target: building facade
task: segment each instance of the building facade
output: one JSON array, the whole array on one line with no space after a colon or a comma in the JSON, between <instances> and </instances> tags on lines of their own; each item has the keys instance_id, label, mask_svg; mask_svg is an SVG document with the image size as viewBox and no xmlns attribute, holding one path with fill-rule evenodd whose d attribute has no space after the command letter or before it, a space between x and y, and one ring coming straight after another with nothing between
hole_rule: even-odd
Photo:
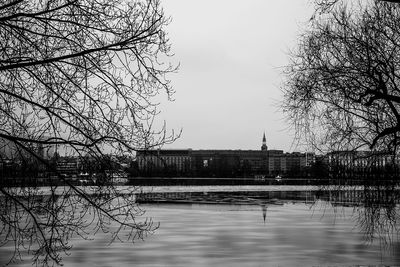
<instances>
[{"instance_id":1,"label":"building facade","mask_svg":"<svg viewBox=\"0 0 400 267\"><path fill-rule=\"evenodd\" d=\"M388 153L383 151L334 151L327 154L330 177L334 179L338 179L367 180L371 178L376 180L381 178L384 179L392 179L392 176L397 176L400 163L399 157L395 157L392 153Z\"/></svg>"},{"instance_id":2,"label":"building facade","mask_svg":"<svg viewBox=\"0 0 400 267\"><path fill-rule=\"evenodd\" d=\"M144 176L163 176L167 175L176 176L201 177L239 177L262 176L292 175L301 175L303 170L315 159L314 154L310 154L297 152L289 153L285 153L281 150L268 150L265 134L263 134L262 145L260 150L214 150L172 149L144 150L138 151L136 156L139 172Z\"/></svg>"},{"instance_id":3,"label":"building facade","mask_svg":"<svg viewBox=\"0 0 400 267\"><path fill-rule=\"evenodd\" d=\"M146 176L158 175L164 172L168 173L185 174L191 170L192 166L191 154L192 150L190 149L176 149L162 150L144 150L138 151L136 156L137 160L138 167L140 172Z\"/></svg>"}]
</instances>

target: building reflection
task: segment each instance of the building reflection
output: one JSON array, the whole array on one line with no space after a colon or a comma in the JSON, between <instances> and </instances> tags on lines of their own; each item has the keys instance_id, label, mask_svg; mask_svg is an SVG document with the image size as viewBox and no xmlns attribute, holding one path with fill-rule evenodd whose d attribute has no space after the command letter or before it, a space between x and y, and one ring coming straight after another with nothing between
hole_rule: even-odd
<instances>
[{"instance_id":1,"label":"building reflection","mask_svg":"<svg viewBox=\"0 0 400 267\"><path fill-rule=\"evenodd\" d=\"M260 204L262 211L263 219L265 225L266 220L267 210L267 204L263 203Z\"/></svg>"},{"instance_id":2,"label":"building reflection","mask_svg":"<svg viewBox=\"0 0 400 267\"><path fill-rule=\"evenodd\" d=\"M348 208L352 208L352 220L356 221L356 226L363 235L364 242L369 243L379 241L384 246L390 247L394 244L393 241L397 242L400 231L400 190L397 188L379 187L374 187L320 188L315 190L293 191L279 191L251 192L247 191L239 192L194 192L186 193L182 192L176 193L171 192L165 193L144 193L137 197L138 202L155 203L185 203L210 204L237 205L252 205L259 206L264 224L266 223L268 212L272 206L294 203L303 203L310 206L317 205L322 202L334 209Z\"/></svg>"}]
</instances>

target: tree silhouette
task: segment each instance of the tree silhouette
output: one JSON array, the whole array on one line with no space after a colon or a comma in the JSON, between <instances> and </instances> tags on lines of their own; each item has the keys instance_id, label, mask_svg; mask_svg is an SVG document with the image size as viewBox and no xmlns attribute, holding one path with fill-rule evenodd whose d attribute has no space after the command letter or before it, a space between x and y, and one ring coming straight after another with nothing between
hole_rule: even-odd
<instances>
[{"instance_id":1,"label":"tree silhouette","mask_svg":"<svg viewBox=\"0 0 400 267\"><path fill-rule=\"evenodd\" d=\"M291 55L291 62L286 70L288 79L283 89L284 93L283 108L300 135L306 136L319 147L331 150L348 150L360 148L390 152L395 154L399 145L400 122L399 107L400 99L399 80L400 58L400 26L398 22L400 17L400 5L382 2L374 2L367 5L359 3L349 7L344 5L337 5L331 12L312 21L310 29L301 38L298 49Z\"/></svg>"},{"instance_id":2,"label":"tree silhouette","mask_svg":"<svg viewBox=\"0 0 400 267\"><path fill-rule=\"evenodd\" d=\"M155 97L162 93L170 100L173 93L167 74L175 71L176 67L169 63L170 47L165 27L169 22L158 0L117 1L61 0L5 0L0 5L0 134L3 158L20 162L33 161L56 173L55 164L49 161L43 153L43 148L50 147L58 153L86 159L101 160L105 153L120 154L149 148L173 141L177 136L166 134L165 125L158 129L153 128L154 118L158 112ZM141 237L155 228L151 221L138 222L136 218L144 213L137 205L131 191L122 191L108 182L87 188L77 187L63 176L58 174L58 184L45 189L32 187L10 188L0 180L0 196L3 204L0 209L0 245L13 245L15 252L9 260L18 259L25 248L33 255L34 263L46 265L61 264L63 254L71 247L68 242L72 236L87 237L86 229L90 226L108 233L114 224L121 226L111 233L112 239L117 239L119 231L126 227L132 231L128 238Z\"/></svg>"}]
</instances>

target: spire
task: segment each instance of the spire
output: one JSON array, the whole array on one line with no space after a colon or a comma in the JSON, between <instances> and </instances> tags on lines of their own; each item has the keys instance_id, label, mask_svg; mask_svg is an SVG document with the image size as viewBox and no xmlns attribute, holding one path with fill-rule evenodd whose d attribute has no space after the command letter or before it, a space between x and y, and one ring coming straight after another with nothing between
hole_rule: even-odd
<instances>
[{"instance_id":1,"label":"spire","mask_svg":"<svg viewBox=\"0 0 400 267\"><path fill-rule=\"evenodd\" d=\"M266 138L265 133L264 131L262 142L261 150L263 151L267 151L268 148L266 144Z\"/></svg>"}]
</instances>

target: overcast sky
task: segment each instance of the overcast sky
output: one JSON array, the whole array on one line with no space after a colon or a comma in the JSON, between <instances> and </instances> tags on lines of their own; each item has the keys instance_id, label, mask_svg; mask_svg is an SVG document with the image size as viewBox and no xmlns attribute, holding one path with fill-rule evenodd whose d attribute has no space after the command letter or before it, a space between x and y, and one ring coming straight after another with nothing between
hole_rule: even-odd
<instances>
[{"instance_id":1,"label":"overcast sky","mask_svg":"<svg viewBox=\"0 0 400 267\"><path fill-rule=\"evenodd\" d=\"M282 149L286 151L303 150L293 145L293 132L288 130L289 125L285 121L278 105L281 99L282 67L288 63L287 51L296 46L297 38L305 27L313 12L312 3L308 0L281 0L277 1L255 0L248 1L220 0L215 1L207 0L164 0L163 4L166 14L171 16L173 20L167 29L175 56L173 61L179 61L181 65L178 73L170 76L175 90L175 101L168 103L163 102L159 119L166 120L168 128L178 130L183 129L181 138L165 148L222 149L260 149L263 132L266 132L267 144L270 149Z\"/></svg>"}]
</instances>

